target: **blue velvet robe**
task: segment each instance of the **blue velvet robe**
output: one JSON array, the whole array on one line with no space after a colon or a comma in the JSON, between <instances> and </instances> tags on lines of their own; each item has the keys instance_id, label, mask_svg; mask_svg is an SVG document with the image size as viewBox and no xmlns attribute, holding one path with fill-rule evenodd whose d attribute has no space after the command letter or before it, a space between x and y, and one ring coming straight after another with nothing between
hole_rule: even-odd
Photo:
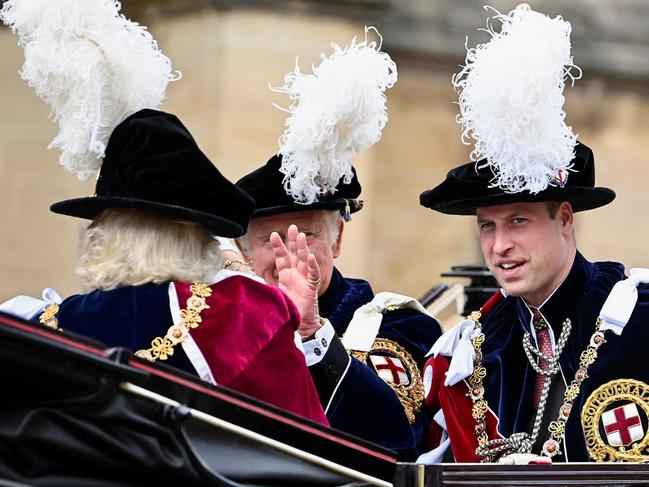
<instances>
[{"instance_id":1,"label":"blue velvet robe","mask_svg":"<svg viewBox=\"0 0 649 487\"><path fill-rule=\"evenodd\" d=\"M331 426L397 451L399 460L412 462L425 446L428 418L424 412L417 413L415 422L410 425L402 405L393 389L369 366L352 357L351 364L341 344L337 348L333 346L320 364L310 367L319 394L324 390L333 391L333 398L328 394L320 394L324 406L329 405L326 411ZM377 337L393 340L405 348L412 356L421 370L425 362L425 355L441 334L441 327L433 318L411 309L400 309L384 313ZM331 322L339 338L343 335L356 310L373 299L374 294L369 283L364 280L345 278L335 268L327 291L319 298L320 314ZM338 354L338 360L328 356ZM349 368L341 371L349 362Z\"/></svg>"},{"instance_id":2,"label":"blue velvet robe","mask_svg":"<svg viewBox=\"0 0 649 487\"><path fill-rule=\"evenodd\" d=\"M485 381L485 396L491 409L496 412L499 419L499 430L505 437L515 432L530 432L530 423L535 412L532 402L536 374L528 362L522 346L523 333L530 330L531 313L521 298L508 297L481 321L486 338L482 348L487 374ZM623 265L612 262L590 263L578 252L568 277L541 308L541 312L552 328L555 338L559 336L564 319L570 318L573 331L559 360L565 386L570 384L579 366L580 353L586 348L595 329L597 317L614 284L625 278ZM606 332L606 343L599 348L597 360L588 368L588 377L582 384L580 394L574 402L566 426L565 441L561 447L568 462L589 461L580 416L584 403L593 391L603 384L614 379L631 378L649 384L649 364L645 359L649 342L649 286L641 284L638 288L638 301L628 323L620 336ZM542 429L539 435L542 444L549 436L547 429ZM552 410L552 419L556 419L558 411Z\"/></svg>"},{"instance_id":3,"label":"blue velvet robe","mask_svg":"<svg viewBox=\"0 0 649 487\"><path fill-rule=\"evenodd\" d=\"M57 315L62 327L67 331L74 332L100 341L109 347L124 347L133 351L150 348L153 337L164 336L173 321L169 306L168 291L169 283L153 284L149 283L141 286L125 286L109 291L95 290L87 294L73 295L64 300ZM164 363L196 376L196 371L180 345L173 349L174 353Z\"/></svg>"}]
</instances>

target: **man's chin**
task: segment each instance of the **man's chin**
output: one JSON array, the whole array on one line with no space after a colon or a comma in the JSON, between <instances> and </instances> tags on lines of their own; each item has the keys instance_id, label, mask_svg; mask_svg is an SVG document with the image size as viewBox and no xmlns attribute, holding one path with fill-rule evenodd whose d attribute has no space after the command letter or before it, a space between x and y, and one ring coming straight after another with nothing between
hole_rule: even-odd
<instances>
[{"instance_id":1,"label":"man's chin","mask_svg":"<svg viewBox=\"0 0 649 487\"><path fill-rule=\"evenodd\" d=\"M504 282L498 279L498 283L502 289L506 292L508 296L516 297L520 297L525 295L526 290L526 286L524 286L522 282Z\"/></svg>"}]
</instances>

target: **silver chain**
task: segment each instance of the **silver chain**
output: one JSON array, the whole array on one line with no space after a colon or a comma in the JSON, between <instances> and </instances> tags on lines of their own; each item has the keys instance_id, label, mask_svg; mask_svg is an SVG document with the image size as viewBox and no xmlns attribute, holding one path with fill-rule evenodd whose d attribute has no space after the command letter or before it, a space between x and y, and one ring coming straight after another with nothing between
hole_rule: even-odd
<instances>
[{"instance_id":1,"label":"silver chain","mask_svg":"<svg viewBox=\"0 0 649 487\"><path fill-rule=\"evenodd\" d=\"M552 376L560 370L559 358L570 336L572 326L569 318L563 322L561 332L554 351L549 357L532 345L529 331L525 333L523 339L523 347L530 365L536 372L544 377L543 386L531 434L524 432L515 433L506 438L490 440L482 447L477 448L476 453L484 457L497 458L503 454L520 453L529 453L538 436L548 398ZM533 356L545 359L549 363L546 370L542 370ZM543 321L547 327L547 322Z\"/></svg>"},{"instance_id":2,"label":"silver chain","mask_svg":"<svg viewBox=\"0 0 649 487\"><path fill-rule=\"evenodd\" d=\"M547 356L531 344L530 332L526 332L523 337L523 347L529 362L532 367L538 374L546 377L550 377L556 374L559 370L559 358L566 344L571 332L571 323L570 319L566 319L563 323L561 332L554 351L551 355ZM541 369L534 357L534 355L547 361L548 365L546 370ZM547 325L544 320L545 326Z\"/></svg>"},{"instance_id":3,"label":"silver chain","mask_svg":"<svg viewBox=\"0 0 649 487\"><path fill-rule=\"evenodd\" d=\"M530 442L530 434L523 432L521 433L515 433L508 437L499 439L489 440L486 445L478 447L475 452L482 457L489 457L490 461L494 461L504 454L518 453L522 453L530 450L532 445Z\"/></svg>"}]
</instances>

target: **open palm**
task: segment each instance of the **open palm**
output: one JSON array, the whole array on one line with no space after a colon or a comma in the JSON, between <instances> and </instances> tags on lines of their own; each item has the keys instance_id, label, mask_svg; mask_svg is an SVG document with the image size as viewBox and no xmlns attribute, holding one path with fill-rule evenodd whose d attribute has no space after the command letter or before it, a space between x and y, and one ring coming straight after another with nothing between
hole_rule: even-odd
<instances>
[{"instance_id":1,"label":"open palm","mask_svg":"<svg viewBox=\"0 0 649 487\"><path fill-rule=\"evenodd\" d=\"M270 242L274 252L278 274L279 286L295 303L300 313L302 320L298 331L302 337L311 336L320 326L320 318L318 310L317 292L320 279L320 270L314 255L309 251L305 234L299 233L295 224L288 227L286 245L282 241L279 235L275 231L270 235Z\"/></svg>"}]
</instances>

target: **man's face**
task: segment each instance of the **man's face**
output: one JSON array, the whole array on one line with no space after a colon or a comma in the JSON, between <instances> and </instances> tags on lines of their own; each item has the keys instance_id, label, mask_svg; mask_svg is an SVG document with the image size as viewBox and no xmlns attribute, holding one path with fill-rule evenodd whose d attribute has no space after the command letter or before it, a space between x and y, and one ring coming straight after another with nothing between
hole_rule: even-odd
<instances>
[{"instance_id":1,"label":"man's face","mask_svg":"<svg viewBox=\"0 0 649 487\"><path fill-rule=\"evenodd\" d=\"M335 259L340 253L342 234L342 224L337 240L331 245L324 210L313 210L273 215L252 220L249 226L247 238L253 254L245 257L253 260L253 269L255 273L269 283L278 285L278 274L275 264L275 257L269 239L272 232L277 232L285 243L288 228L291 224L295 224L300 232L305 234L309 249L315 256L320 268L321 278L321 284L319 288L319 295L323 294L327 289L331 279Z\"/></svg>"},{"instance_id":2,"label":"man's face","mask_svg":"<svg viewBox=\"0 0 649 487\"><path fill-rule=\"evenodd\" d=\"M477 219L480 236L480 243L487 265L498 281L508 294L524 298L529 305L540 306L563 280L571 268L576 250L573 238L573 219L572 210L569 203L560 203L553 220L545 203L517 203L478 208Z\"/></svg>"}]
</instances>

